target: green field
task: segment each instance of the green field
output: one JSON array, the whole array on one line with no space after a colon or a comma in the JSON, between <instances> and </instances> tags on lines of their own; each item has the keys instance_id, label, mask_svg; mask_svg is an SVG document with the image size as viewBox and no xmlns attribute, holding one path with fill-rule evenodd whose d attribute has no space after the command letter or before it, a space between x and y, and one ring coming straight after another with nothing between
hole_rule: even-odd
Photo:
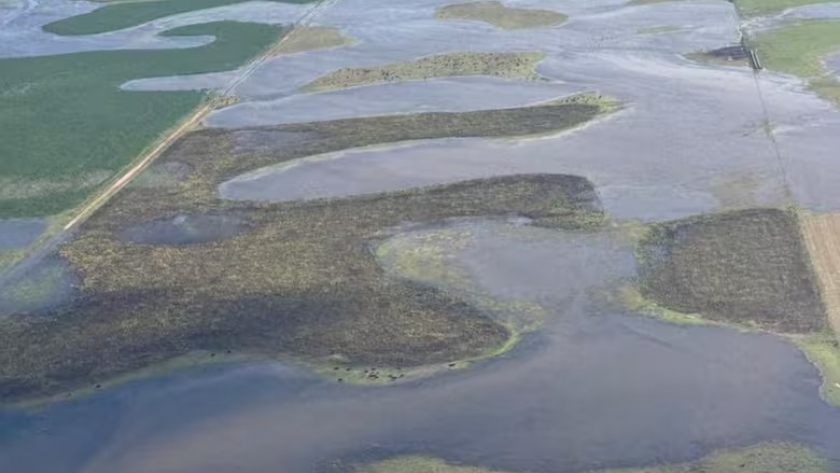
<instances>
[{"instance_id":1,"label":"green field","mask_svg":"<svg viewBox=\"0 0 840 473\"><path fill-rule=\"evenodd\" d=\"M837 0L733 0L742 16L750 17L775 14L783 11L787 9L806 5L832 2Z\"/></svg>"},{"instance_id":2,"label":"green field","mask_svg":"<svg viewBox=\"0 0 840 473\"><path fill-rule=\"evenodd\" d=\"M763 64L767 69L796 75L807 81L811 89L821 97L840 107L840 81L826 70L821 60L825 56L840 50L840 20L807 20L785 25L760 32L751 38L750 42L757 50Z\"/></svg>"},{"instance_id":3,"label":"green field","mask_svg":"<svg viewBox=\"0 0 840 473\"><path fill-rule=\"evenodd\" d=\"M174 29L164 33L172 36L215 35L217 41L201 47L171 50L107 51L0 60L0 157L0 174L3 178L3 191L0 195L0 218L19 216L39 216L59 213L80 203L106 178L127 164L163 133L196 107L207 95L201 91L163 92L133 92L119 90L120 85L129 80L150 77L201 73L235 69L277 40L283 30L274 26L233 22L218 22Z\"/></svg>"},{"instance_id":4,"label":"green field","mask_svg":"<svg viewBox=\"0 0 840 473\"><path fill-rule=\"evenodd\" d=\"M161 18L182 13L240 3L248 0L159 0L155 1L123 2L110 4L93 11L53 22L46 25L42 28L48 32L61 35L82 35L102 33L140 25ZM313 0L282 0L283 3L307 3Z\"/></svg>"},{"instance_id":5,"label":"green field","mask_svg":"<svg viewBox=\"0 0 840 473\"><path fill-rule=\"evenodd\" d=\"M807 447L791 443L773 442L765 442L746 448L718 451L693 462L674 464L665 464L639 468L591 470L585 473L819 473L827 473L831 468L829 462ZM403 456L361 465L346 465L339 463L334 465L334 471L353 473L503 473L499 470L449 463L438 458L419 456Z\"/></svg>"}]
</instances>

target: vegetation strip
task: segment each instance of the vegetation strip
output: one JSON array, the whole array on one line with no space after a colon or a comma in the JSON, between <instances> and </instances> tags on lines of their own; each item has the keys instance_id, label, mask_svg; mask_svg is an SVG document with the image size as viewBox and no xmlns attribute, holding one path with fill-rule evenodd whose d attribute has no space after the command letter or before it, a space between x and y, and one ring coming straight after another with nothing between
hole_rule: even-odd
<instances>
[{"instance_id":1,"label":"vegetation strip","mask_svg":"<svg viewBox=\"0 0 840 473\"><path fill-rule=\"evenodd\" d=\"M515 29L542 28L556 26L564 23L569 19L566 15L552 10L512 8L504 6L500 1L480 1L469 3L460 3L438 7L435 12L435 17L441 19L457 19L482 21L504 29Z\"/></svg>"},{"instance_id":2,"label":"vegetation strip","mask_svg":"<svg viewBox=\"0 0 840 473\"><path fill-rule=\"evenodd\" d=\"M42 28L47 32L66 36L75 35L83 35L103 33L140 25L163 17L205 9L230 5L244 2L249 0L156 0L152 1L123 2L112 3L87 13L63 19L47 24ZM307 3L314 0L267 0L285 3Z\"/></svg>"},{"instance_id":3,"label":"vegetation strip","mask_svg":"<svg viewBox=\"0 0 840 473\"><path fill-rule=\"evenodd\" d=\"M482 75L535 80L540 77L534 70L537 63L545 57L543 53L529 52L479 53L475 52L460 52L424 57L416 60L373 67L343 68L320 77L303 87L303 91L316 91L391 82L469 75Z\"/></svg>"},{"instance_id":4,"label":"vegetation strip","mask_svg":"<svg viewBox=\"0 0 840 473\"><path fill-rule=\"evenodd\" d=\"M717 451L693 462L674 464L664 464L647 467L635 468L591 470L586 473L792 473L828 473L831 469L830 462L806 446L791 443L775 442L766 442L745 448ZM450 463L434 457L416 456L402 456L370 463L346 465L340 462L334 463L331 471L361 473L504 473L500 471L487 468Z\"/></svg>"}]
</instances>

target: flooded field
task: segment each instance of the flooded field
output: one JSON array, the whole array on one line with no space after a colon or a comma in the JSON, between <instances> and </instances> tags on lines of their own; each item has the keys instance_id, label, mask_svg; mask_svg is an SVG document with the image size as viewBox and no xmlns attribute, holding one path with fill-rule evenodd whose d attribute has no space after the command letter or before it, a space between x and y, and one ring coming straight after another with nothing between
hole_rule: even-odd
<instances>
[{"instance_id":1,"label":"flooded field","mask_svg":"<svg viewBox=\"0 0 840 473\"><path fill-rule=\"evenodd\" d=\"M396 454L429 454L459 463L511 470L556 472L585 470L695 459L719 448L751 445L767 439L808 443L840 467L840 452L831 447L840 439L840 411L823 404L816 395L819 375L794 346L773 335L750 334L723 327L685 327L663 323L606 306L598 294L634 272L633 254L619 236L608 233L594 237L503 223L455 223L471 236L466 248L453 254L452 265L474 278L480 289L496 297L533 299L548 310L544 328L503 359L483 363L465 372L454 372L432 379L383 388L347 386L319 380L296 368L275 364L206 368L192 374L139 381L75 401L66 401L30 415L10 412L3 415L3 470L51 471L210 472L316 471L332 459L365 460ZM85 466L78 470L37 453L47 447ZM96 419L81 436L74 418Z\"/></svg>"},{"instance_id":2,"label":"flooded field","mask_svg":"<svg viewBox=\"0 0 840 473\"><path fill-rule=\"evenodd\" d=\"M417 473L429 469L443 473L591 473L644 466L654 473L773 473L784 468L797 473L840 473L840 353L825 308L836 318L836 301L819 290L840 287L831 256L835 240L823 234L818 211L840 211L840 162L836 158L840 112L832 79L840 68L832 18L840 18L840 3L762 5L741 1L554 0L455 3L449 0L333 0L309 4L255 1L203 8L199 1L177 14L146 20L121 19L98 34L58 36L41 27L100 7L84 1L0 0L0 58L19 58L87 51L235 47L224 35L201 34L212 21L247 32L245 22L279 25L255 62L227 60L187 75L123 73L107 85L123 98L210 92L204 113L127 186L49 248L3 274L3 254L17 257L47 231L47 217L0 221L0 471L35 473ZM781 41L805 31L820 31L819 44ZM754 45L767 69L754 72L748 59ZM30 93L27 85L0 92L2 99ZM166 32L186 25L185 36L166 36Z\"/></svg>"}]
</instances>

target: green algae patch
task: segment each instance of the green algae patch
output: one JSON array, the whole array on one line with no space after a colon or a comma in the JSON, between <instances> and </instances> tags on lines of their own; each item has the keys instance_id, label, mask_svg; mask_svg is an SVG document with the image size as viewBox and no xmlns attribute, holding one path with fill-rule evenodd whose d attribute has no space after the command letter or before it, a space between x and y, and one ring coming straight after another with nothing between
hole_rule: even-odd
<instances>
[{"instance_id":1,"label":"green algae patch","mask_svg":"<svg viewBox=\"0 0 840 473\"><path fill-rule=\"evenodd\" d=\"M499 1L482 1L477 2L453 4L440 7L435 11L435 17L441 19L457 19L482 21L504 29L523 29L544 28L564 24L569 19L566 15L552 10L536 9L526 9L506 7Z\"/></svg>"},{"instance_id":2,"label":"green algae patch","mask_svg":"<svg viewBox=\"0 0 840 473\"><path fill-rule=\"evenodd\" d=\"M806 446L791 443L775 442L766 442L745 448L717 451L693 462L674 464L667 464L638 468L590 470L586 473L791 473L827 473L830 469L830 462ZM422 456L401 456L393 458L365 464L350 465L336 464L337 470L350 471L357 473L505 473L501 471L482 467L450 463L439 458Z\"/></svg>"},{"instance_id":3,"label":"green algae patch","mask_svg":"<svg viewBox=\"0 0 840 473\"><path fill-rule=\"evenodd\" d=\"M829 20L815 19L786 24L756 33L749 41L757 51L763 66L770 70L792 74L806 81L811 89L819 96L836 106L840 106L840 82L825 68L822 58L827 55L840 50L840 20Z\"/></svg>"},{"instance_id":4,"label":"green algae patch","mask_svg":"<svg viewBox=\"0 0 840 473\"><path fill-rule=\"evenodd\" d=\"M65 36L96 34L137 26L161 18L178 14L241 3L247 0L154 0L156 1L118 2L112 3L87 13L59 20L43 26L44 31ZM312 0L282 0L283 3L307 3Z\"/></svg>"},{"instance_id":5,"label":"green algae patch","mask_svg":"<svg viewBox=\"0 0 840 473\"><path fill-rule=\"evenodd\" d=\"M679 31L683 30L683 27L670 25L663 25L661 26L649 26L640 28L636 31L640 34L659 34L670 33Z\"/></svg>"},{"instance_id":6,"label":"green algae patch","mask_svg":"<svg viewBox=\"0 0 840 473\"><path fill-rule=\"evenodd\" d=\"M630 6L650 5L652 4L667 3L679 1L686 1L684 0L631 0L626 4Z\"/></svg>"},{"instance_id":7,"label":"green algae patch","mask_svg":"<svg viewBox=\"0 0 840 473\"><path fill-rule=\"evenodd\" d=\"M346 35L339 29L334 27L320 26L311 26L306 25L297 27L272 51L272 55L278 55L291 54L316 50L332 48L355 44L356 40Z\"/></svg>"},{"instance_id":8,"label":"green algae patch","mask_svg":"<svg viewBox=\"0 0 840 473\"><path fill-rule=\"evenodd\" d=\"M837 336L830 333L822 333L813 335L793 338L793 340L806 356L819 370L823 378L823 384L821 390L822 397L830 404L840 407L840 350Z\"/></svg>"},{"instance_id":9,"label":"green algae patch","mask_svg":"<svg viewBox=\"0 0 840 473\"><path fill-rule=\"evenodd\" d=\"M311 92L325 90L384 83L445 77L472 75L478 75L535 80L541 78L535 71L536 64L545 57L545 53L531 52L503 52L493 53L460 52L430 56L410 61L379 66L343 68L320 77L302 87L302 90Z\"/></svg>"}]
</instances>

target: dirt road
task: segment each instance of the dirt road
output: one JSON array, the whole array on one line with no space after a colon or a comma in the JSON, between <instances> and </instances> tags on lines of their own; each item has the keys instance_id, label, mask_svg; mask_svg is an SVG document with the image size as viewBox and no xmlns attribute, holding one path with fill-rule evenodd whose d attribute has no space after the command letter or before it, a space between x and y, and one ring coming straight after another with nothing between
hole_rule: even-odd
<instances>
[{"instance_id":1,"label":"dirt road","mask_svg":"<svg viewBox=\"0 0 840 473\"><path fill-rule=\"evenodd\" d=\"M135 161L104 189L94 195L75 211L75 215L63 226L61 232L44 240L25 257L9 267L4 271L0 271L0 287L16 277L23 274L33 265L49 254L70 236L71 232L87 219L157 159L170 146L201 122L217 105L217 101L211 100L202 105L188 116L178 125L163 136L147 151L140 155ZM326 9L339 0L323 0L314 4L293 23L290 31L245 66L239 69L239 73L218 93L221 97L227 96L269 58L274 55L280 46L294 34L295 29L309 24Z\"/></svg>"}]
</instances>

